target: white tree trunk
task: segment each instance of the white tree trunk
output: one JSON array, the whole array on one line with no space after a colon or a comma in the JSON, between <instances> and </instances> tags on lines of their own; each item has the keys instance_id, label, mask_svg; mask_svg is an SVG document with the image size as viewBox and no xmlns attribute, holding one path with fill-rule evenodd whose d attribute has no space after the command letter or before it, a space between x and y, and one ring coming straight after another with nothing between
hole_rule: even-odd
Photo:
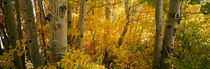
<instances>
[{"instance_id":1,"label":"white tree trunk","mask_svg":"<svg viewBox=\"0 0 210 69\"><path fill-rule=\"evenodd\" d=\"M51 50L52 58L53 62L58 62L67 51L67 6L66 4L67 0L49 0L50 5L49 8L48 20L50 21L50 42Z\"/></svg>"},{"instance_id":2,"label":"white tree trunk","mask_svg":"<svg viewBox=\"0 0 210 69\"><path fill-rule=\"evenodd\" d=\"M165 63L165 61L169 60L172 55L170 54L173 54L174 50L174 44L176 33L177 28L178 24L180 21L181 17L180 13L181 5L182 0L170 0L170 4L168 5L170 5L169 9L168 18L167 22L165 26L165 31L163 41L162 51L161 60L160 69L171 69L171 63Z\"/></svg>"},{"instance_id":3,"label":"white tree trunk","mask_svg":"<svg viewBox=\"0 0 210 69\"><path fill-rule=\"evenodd\" d=\"M83 0L81 1L80 10L80 15L79 19L78 30L80 34L79 35L77 38L76 49L78 49L82 50L83 46L82 48L83 40L84 32L85 28L86 16L86 10L87 12L86 8L87 4L87 0Z\"/></svg>"}]
</instances>

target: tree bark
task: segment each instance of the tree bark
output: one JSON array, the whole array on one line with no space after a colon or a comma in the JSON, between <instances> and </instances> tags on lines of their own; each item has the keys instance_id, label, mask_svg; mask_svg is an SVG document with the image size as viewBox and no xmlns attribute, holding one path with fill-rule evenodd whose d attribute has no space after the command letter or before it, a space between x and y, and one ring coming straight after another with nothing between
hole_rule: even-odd
<instances>
[{"instance_id":1,"label":"tree bark","mask_svg":"<svg viewBox=\"0 0 210 69\"><path fill-rule=\"evenodd\" d=\"M125 12L127 21L126 25L125 25L122 33L118 41L118 47L120 47L120 45L121 45L126 34L128 29L128 27L130 23L129 19L130 21L130 18L129 9L130 11L129 6L128 4L130 0L125 0Z\"/></svg>"},{"instance_id":2,"label":"tree bark","mask_svg":"<svg viewBox=\"0 0 210 69\"><path fill-rule=\"evenodd\" d=\"M50 5L49 7L49 11L50 13L48 15L50 23L50 42L52 58L53 63L55 63L59 61L61 61L59 60L63 57L61 56L64 56L67 51L67 6L66 4L67 0L49 0Z\"/></svg>"},{"instance_id":3,"label":"tree bark","mask_svg":"<svg viewBox=\"0 0 210 69\"><path fill-rule=\"evenodd\" d=\"M47 59L43 59L44 65L46 65L48 60L50 60L46 58L48 58L47 53L46 45L44 31L43 30L45 29L43 29L45 22L46 24L45 15L44 9L43 6L44 8L42 1L44 0L38 0L38 4L40 9L39 13L41 26L41 36L44 49L44 51L45 52L41 53L45 55L43 56Z\"/></svg>"},{"instance_id":4,"label":"tree bark","mask_svg":"<svg viewBox=\"0 0 210 69\"><path fill-rule=\"evenodd\" d=\"M177 27L180 21L181 16L180 13L181 4L181 0L170 0L168 18L167 22L165 26L165 31L163 41L162 52L160 53L162 53L160 65L160 69L171 69L171 64L173 63L166 63L165 61L171 60L170 59L170 57L174 55L172 55L174 52L174 44L176 33Z\"/></svg>"},{"instance_id":5,"label":"tree bark","mask_svg":"<svg viewBox=\"0 0 210 69\"><path fill-rule=\"evenodd\" d=\"M42 0L39 0L38 3L40 10L39 14L40 16L41 30L42 28L41 33L41 35L44 48L46 45L44 34L43 27L45 23L46 22L44 18L45 16L44 9L42 3L43 5Z\"/></svg>"},{"instance_id":6,"label":"tree bark","mask_svg":"<svg viewBox=\"0 0 210 69\"><path fill-rule=\"evenodd\" d=\"M35 16L34 18L33 8L32 1L30 0L23 0L23 9L25 20L26 24L25 22L26 28L26 32L27 42L29 49L29 51L28 49L32 62L35 69L39 66L41 66L43 64L40 52L39 53L39 49L40 45L39 47L37 36L38 38L37 30L37 26L35 22Z\"/></svg>"},{"instance_id":7,"label":"tree bark","mask_svg":"<svg viewBox=\"0 0 210 69\"><path fill-rule=\"evenodd\" d=\"M21 28L21 24L22 26L21 21L22 23L21 18L20 5L19 0L15 0L16 13L17 17L18 29L18 38L20 41L23 37L23 34Z\"/></svg>"},{"instance_id":8,"label":"tree bark","mask_svg":"<svg viewBox=\"0 0 210 69\"><path fill-rule=\"evenodd\" d=\"M156 35L155 39L154 52L153 61L152 65L152 69L158 69L161 58L161 52L162 46L161 48L162 36L162 27L163 23L162 14L163 4L163 0L158 0L160 1L155 1L157 2L156 5L155 20L156 18Z\"/></svg>"},{"instance_id":9,"label":"tree bark","mask_svg":"<svg viewBox=\"0 0 210 69\"><path fill-rule=\"evenodd\" d=\"M12 47L15 48L16 48L16 43L17 37L16 33L17 35L16 30L16 26L15 22L14 15L12 8L12 2L11 4L12 0L4 0L3 4L4 2L4 10L6 11L5 14L5 19L7 22L7 33L9 38L9 42ZM15 52L14 55L14 65L19 69L23 69L23 64L20 56L17 56L17 52Z\"/></svg>"},{"instance_id":10,"label":"tree bark","mask_svg":"<svg viewBox=\"0 0 210 69\"><path fill-rule=\"evenodd\" d=\"M78 29L79 33L80 33L77 37L76 49L80 49L82 52L82 50L83 46L82 48L83 40L84 32L85 28L86 16L86 10L87 12L86 8L87 4L87 0L83 0L81 1L80 10L80 15L79 20Z\"/></svg>"},{"instance_id":11,"label":"tree bark","mask_svg":"<svg viewBox=\"0 0 210 69\"><path fill-rule=\"evenodd\" d=\"M105 6L105 17L108 21L110 19L110 15L111 11L109 7L110 6ZM110 4L110 0L106 0L106 3Z\"/></svg>"},{"instance_id":12,"label":"tree bark","mask_svg":"<svg viewBox=\"0 0 210 69\"><path fill-rule=\"evenodd\" d=\"M21 28L22 26L21 14L20 9L20 5L19 0L15 0L16 13L17 17L18 29L18 38L20 42L20 46L22 46L22 41L21 41L23 38L23 33ZM25 56L24 53L21 57L22 59L23 67L26 68L25 63Z\"/></svg>"},{"instance_id":13,"label":"tree bark","mask_svg":"<svg viewBox=\"0 0 210 69\"><path fill-rule=\"evenodd\" d=\"M71 29L72 27L73 20L72 13L72 7L70 1L71 0L68 0L68 19L67 17L68 25L68 29ZM68 39L67 37L68 43L71 47L72 46L74 38L73 37L71 32L69 35L68 33Z\"/></svg>"}]
</instances>

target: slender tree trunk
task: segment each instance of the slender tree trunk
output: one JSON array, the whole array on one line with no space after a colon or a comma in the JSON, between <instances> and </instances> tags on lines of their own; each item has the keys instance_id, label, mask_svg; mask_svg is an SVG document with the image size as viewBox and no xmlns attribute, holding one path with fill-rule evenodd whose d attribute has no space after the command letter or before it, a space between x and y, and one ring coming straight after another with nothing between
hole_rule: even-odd
<instances>
[{"instance_id":1,"label":"slender tree trunk","mask_svg":"<svg viewBox=\"0 0 210 69\"><path fill-rule=\"evenodd\" d=\"M19 0L15 0L16 13L17 17L18 29L18 39L20 42L20 46L22 46L22 41L21 41L23 38L23 33L21 27L22 27L21 14L20 9L20 5ZM21 57L22 59L23 67L26 68L25 63L25 56L24 53Z\"/></svg>"},{"instance_id":2,"label":"slender tree trunk","mask_svg":"<svg viewBox=\"0 0 210 69\"><path fill-rule=\"evenodd\" d=\"M39 14L40 16L41 30L42 28L41 33L41 35L44 48L46 45L44 34L43 27L45 23L46 22L44 18L45 16L44 9L42 3L43 5L42 0L39 0L38 3L40 10Z\"/></svg>"},{"instance_id":3,"label":"slender tree trunk","mask_svg":"<svg viewBox=\"0 0 210 69\"><path fill-rule=\"evenodd\" d=\"M104 58L102 63L104 64L107 69L110 69L110 64L113 63L108 61L113 60L108 58L109 54L107 51L108 44L107 43L107 37L109 34L109 30L108 32L107 28L104 28L105 32L104 37L104 41L103 39L104 43L104 47L105 45L104 52ZM105 19L110 20L110 15L111 11L109 6L105 6ZM106 0L106 3L109 4L110 4L110 0Z\"/></svg>"},{"instance_id":4,"label":"slender tree trunk","mask_svg":"<svg viewBox=\"0 0 210 69\"><path fill-rule=\"evenodd\" d=\"M109 7L110 6L105 6L105 18L109 20L110 19L110 15L111 11ZM106 4L107 2L109 5L110 1L111 0L106 0Z\"/></svg>"},{"instance_id":5,"label":"slender tree trunk","mask_svg":"<svg viewBox=\"0 0 210 69\"><path fill-rule=\"evenodd\" d=\"M40 9L39 16L40 16L41 30L41 36L44 49L44 53L43 53L45 58L47 58L45 59L43 59L44 65L48 64L47 63L47 59L48 61L47 56L48 58L47 54L47 52L46 45L44 32L43 29L44 31L43 27L46 22L45 18L44 20L45 16L44 10L43 6L44 8L42 1L44 0L38 0L38 4Z\"/></svg>"},{"instance_id":6,"label":"slender tree trunk","mask_svg":"<svg viewBox=\"0 0 210 69\"><path fill-rule=\"evenodd\" d=\"M37 36L38 38L37 30L37 26L35 22L35 16L34 18L33 8L32 1L30 0L23 0L23 8L25 20L26 27L27 43L29 47L29 50L28 50L33 64L34 68L38 68L37 67L42 65L43 64L42 61L41 55L39 51L39 49L40 45L39 47Z\"/></svg>"},{"instance_id":7,"label":"slender tree trunk","mask_svg":"<svg viewBox=\"0 0 210 69\"><path fill-rule=\"evenodd\" d=\"M5 18L7 21L7 31L9 39L10 46L11 44L14 49L16 46L17 35L16 34L16 26L15 22L14 15L12 8L12 2L11 4L12 0L4 0L3 4L4 2L4 7L5 9L3 10L7 11L5 13L5 17L7 18ZM15 52L14 55L15 59L14 57L14 62L15 66L19 69L23 69L23 66L22 61L20 56L17 56L17 52Z\"/></svg>"},{"instance_id":8,"label":"slender tree trunk","mask_svg":"<svg viewBox=\"0 0 210 69\"><path fill-rule=\"evenodd\" d=\"M4 31L4 27L2 22L0 22L0 29L3 33L4 34L0 36L0 41L1 39L0 43L1 41L4 48L5 45L8 46L7 43L6 45L4 41L9 41L5 39L8 38L4 36L7 35L5 33L7 32ZM1 46L0 48L0 55L2 55L4 51L4 50ZM0 1L0 3L1 3L1 2ZM3 37L4 37L4 38L3 39Z\"/></svg>"},{"instance_id":9,"label":"slender tree trunk","mask_svg":"<svg viewBox=\"0 0 210 69\"><path fill-rule=\"evenodd\" d=\"M86 12L87 0L83 0L81 1L80 10L80 15L79 19L78 30L80 34L79 35L77 38L76 49L78 49L82 50L83 46L82 48L83 40L84 32L85 28L86 16Z\"/></svg>"},{"instance_id":10,"label":"slender tree trunk","mask_svg":"<svg viewBox=\"0 0 210 69\"><path fill-rule=\"evenodd\" d=\"M125 0L125 12L127 21L126 25L125 25L122 33L118 41L118 47L120 47L120 45L121 45L126 34L128 29L128 27L130 23L129 19L130 21L130 18L129 9L130 11L129 6L128 4L130 0Z\"/></svg>"},{"instance_id":11,"label":"slender tree trunk","mask_svg":"<svg viewBox=\"0 0 210 69\"><path fill-rule=\"evenodd\" d=\"M73 20L72 13L72 7L70 1L71 0L68 0L67 4L68 2L68 20L67 18L68 24L68 28L71 28L72 24L72 18Z\"/></svg>"},{"instance_id":12,"label":"slender tree trunk","mask_svg":"<svg viewBox=\"0 0 210 69\"><path fill-rule=\"evenodd\" d=\"M68 25L68 29L71 29L72 27L73 20L72 13L72 7L70 1L71 0L68 0L68 19L67 17ZM73 37L71 32L69 35L68 33L68 39L67 37L68 41L68 43L71 47L72 46L74 38Z\"/></svg>"},{"instance_id":13,"label":"slender tree trunk","mask_svg":"<svg viewBox=\"0 0 210 69\"><path fill-rule=\"evenodd\" d=\"M164 62L171 59L170 57L174 55L172 55L174 52L174 44L176 33L177 28L178 24L180 21L181 16L180 13L181 4L181 0L170 0L170 4L168 5L170 5L169 9L168 18L167 22L165 26L165 31L163 40L162 53L161 51L162 55L161 58L160 69L171 69L171 64L173 63L166 63Z\"/></svg>"},{"instance_id":14,"label":"slender tree trunk","mask_svg":"<svg viewBox=\"0 0 210 69\"><path fill-rule=\"evenodd\" d=\"M3 35L1 37L4 49L2 50L7 51L9 51L9 39L7 33L5 29L7 28L5 27L4 26L3 23L5 23L5 25L6 26L7 21L6 23L6 21L2 21L1 23L0 21L0 26L3 33L2 32ZM6 14L6 10L4 9L3 4L4 3L3 0L0 0L0 7L2 10L1 14Z\"/></svg>"},{"instance_id":15,"label":"slender tree trunk","mask_svg":"<svg viewBox=\"0 0 210 69\"><path fill-rule=\"evenodd\" d=\"M22 26L21 21L22 23L21 18L20 5L19 0L15 0L16 13L17 17L18 27L18 38L19 40L23 39L23 33L21 29L21 24Z\"/></svg>"},{"instance_id":16,"label":"slender tree trunk","mask_svg":"<svg viewBox=\"0 0 210 69\"><path fill-rule=\"evenodd\" d=\"M9 39L6 31L4 27L2 22L0 22L1 31L4 32L2 34L4 35L1 36L2 44L4 49L2 50L8 52L10 48L9 47ZM2 7L2 9L3 9L3 8Z\"/></svg>"},{"instance_id":17,"label":"slender tree trunk","mask_svg":"<svg viewBox=\"0 0 210 69\"><path fill-rule=\"evenodd\" d=\"M109 20L110 19L110 15L111 11L109 7L106 6L105 9L105 18Z\"/></svg>"},{"instance_id":18,"label":"slender tree trunk","mask_svg":"<svg viewBox=\"0 0 210 69\"><path fill-rule=\"evenodd\" d=\"M161 48L162 36L162 29L163 23L162 14L163 4L163 0L157 0L159 1L155 1L157 2L156 5L156 10L155 15L156 19L155 17L156 21L156 35L155 39L154 52L153 61L152 65L152 69L158 69L161 58L161 52L162 46Z\"/></svg>"},{"instance_id":19,"label":"slender tree trunk","mask_svg":"<svg viewBox=\"0 0 210 69\"><path fill-rule=\"evenodd\" d=\"M49 11L50 13L48 15L50 23L50 42L52 58L53 63L60 61L60 60L62 57L63 56L64 56L67 51L67 6L66 4L67 0L49 0L50 5L49 7Z\"/></svg>"}]
</instances>

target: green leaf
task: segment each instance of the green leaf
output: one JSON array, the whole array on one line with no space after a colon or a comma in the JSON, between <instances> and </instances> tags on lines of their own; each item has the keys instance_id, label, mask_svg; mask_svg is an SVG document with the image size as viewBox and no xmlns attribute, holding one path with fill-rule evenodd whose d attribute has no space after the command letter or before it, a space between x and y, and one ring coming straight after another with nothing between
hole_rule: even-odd
<instances>
[{"instance_id":1,"label":"green leaf","mask_svg":"<svg viewBox=\"0 0 210 69\"><path fill-rule=\"evenodd\" d=\"M210 7L210 3L206 3L205 5L202 5L200 10L203 14L207 15L205 14L210 14L210 9L209 11Z\"/></svg>"},{"instance_id":2,"label":"green leaf","mask_svg":"<svg viewBox=\"0 0 210 69\"><path fill-rule=\"evenodd\" d=\"M189 4L195 5L196 4L200 4L200 0L190 0Z\"/></svg>"}]
</instances>

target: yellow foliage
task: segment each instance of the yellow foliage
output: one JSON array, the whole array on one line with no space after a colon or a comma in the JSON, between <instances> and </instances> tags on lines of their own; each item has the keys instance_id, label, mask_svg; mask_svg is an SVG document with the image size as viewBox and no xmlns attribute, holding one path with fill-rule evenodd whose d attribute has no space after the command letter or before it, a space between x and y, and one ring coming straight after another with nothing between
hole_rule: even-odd
<instances>
[{"instance_id":1,"label":"yellow foliage","mask_svg":"<svg viewBox=\"0 0 210 69\"><path fill-rule=\"evenodd\" d=\"M142 55L140 51L132 52L131 50L130 52L128 46L121 46L120 49L118 49L114 50L114 52L117 57L118 58L114 59L114 61L116 64L117 68L126 69L140 69L144 68L149 69L149 66L147 62L144 61L146 60L142 57L144 57L143 53Z\"/></svg>"},{"instance_id":2,"label":"yellow foliage","mask_svg":"<svg viewBox=\"0 0 210 69\"><path fill-rule=\"evenodd\" d=\"M16 41L16 45L17 44L15 49L14 49L17 53L18 56L22 56L23 54L27 53L27 50L24 49L26 45L25 42L27 41L24 39L25 40L21 40L22 44L22 46L19 40Z\"/></svg>"},{"instance_id":3,"label":"yellow foliage","mask_svg":"<svg viewBox=\"0 0 210 69\"><path fill-rule=\"evenodd\" d=\"M129 5L130 23L128 27L127 32L123 40L122 45L119 49L115 47L118 46L118 42L122 32L128 21L126 18L125 10L124 1L120 0L106 0L106 2L103 0L88 0L87 7L87 13L85 23L85 29L83 41L83 51L71 49L66 53L60 61L55 64L48 63L44 66L40 66L39 69L54 69L58 68L67 69L75 69L79 68L84 69L105 69L105 65L103 59L106 57L108 57L108 60L113 60L110 65L114 68L127 69L142 69L142 68L146 69L150 68L151 64L151 59L152 55L151 54L153 50L155 35L156 28L155 27L155 8L149 7L148 2L139 4L139 0L130 0ZM28 52L25 49L26 45L25 34L24 32L24 40L17 40L16 43L17 43L16 48L12 49L8 52L4 52L0 57L0 67L6 67L4 68L14 67L13 61L14 57L13 55L15 51L19 57ZM72 8L72 19L71 27L67 31L67 35L72 37L80 34L77 27L79 22L80 12L80 7L81 0L68 0ZM50 24L46 22L46 24L42 26L40 22L40 18L38 14L37 17L38 30L43 32L39 33L41 52L43 52L43 50L47 50L47 53L44 54L44 60L42 61L47 61L47 57L51 57L48 49L49 45L49 31ZM209 22L209 16L204 15L200 13L196 14L183 14L187 16L184 19L184 16L182 22L187 24L193 21L201 22L205 22L206 24L202 26L205 29L199 29L199 34L206 34L203 32L210 32L206 30L210 27ZM188 39L192 39L191 42L187 42L190 44L193 44L193 42L198 42L198 40L194 40L191 34L189 34L193 28L189 28L189 30L186 30L178 28L178 34L182 30L185 35ZM201 4L197 5L187 5L186 9L181 11L188 12L200 12L200 8ZM184 53L189 53L189 50L184 49L180 46L180 42L176 40L175 45L175 51L181 51ZM110 19L105 19L105 11L104 7L108 7L110 10ZM43 9L49 8L49 0L44 0L45 8ZM42 37L42 33L44 34L46 45L47 46L43 47ZM163 16L164 20L162 21L166 22L168 13L163 12ZM33 65L27 59L26 64L29 69ZM75 45L77 39L75 38L72 43ZM36 14L41 11L35 8ZM105 51L107 51L109 55L104 55ZM45 13L49 13L50 9L45 11ZM176 68L175 65L172 65L172 68ZM200 49L196 50L200 53ZM170 60L166 62L173 62ZM64 8L67 9L68 7Z\"/></svg>"},{"instance_id":4,"label":"yellow foliage","mask_svg":"<svg viewBox=\"0 0 210 69\"><path fill-rule=\"evenodd\" d=\"M3 55L0 56L0 67L7 68L12 67L13 69L14 65L13 62L14 58L14 54L16 51L17 56L21 56L26 53L28 52L24 49L26 45L26 43L25 45L26 40L21 40L22 44L22 46L19 40L17 40L16 43L17 44L16 47L17 48L11 49L7 52L4 52Z\"/></svg>"},{"instance_id":5,"label":"yellow foliage","mask_svg":"<svg viewBox=\"0 0 210 69\"><path fill-rule=\"evenodd\" d=\"M13 54L14 56L14 50L9 50L9 52L4 52L0 57L0 67L7 68L14 67L14 66L13 62L14 58Z\"/></svg>"},{"instance_id":6,"label":"yellow foliage","mask_svg":"<svg viewBox=\"0 0 210 69\"><path fill-rule=\"evenodd\" d=\"M97 64L96 64L90 60L91 58L90 56L85 54L79 50L77 50L69 49L69 52L65 53L65 57L64 55L62 60L61 58L61 61L56 63L57 64L47 64L49 65L39 67L38 69L56 69L58 67L65 69L75 69L79 68L86 69L105 69L105 67L101 65Z\"/></svg>"}]
</instances>

